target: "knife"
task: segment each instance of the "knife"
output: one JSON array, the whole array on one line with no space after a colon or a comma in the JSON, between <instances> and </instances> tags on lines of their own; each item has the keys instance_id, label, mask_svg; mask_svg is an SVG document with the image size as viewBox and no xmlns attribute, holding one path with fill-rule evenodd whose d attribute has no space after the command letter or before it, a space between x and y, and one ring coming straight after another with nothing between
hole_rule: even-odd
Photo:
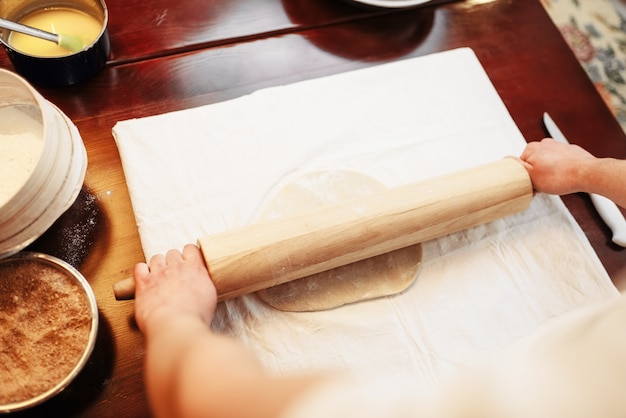
<instances>
[{"instance_id":1,"label":"knife","mask_svg":"<svg viewBox=\"0 0 626 418\"><path fill-rule=\"evenodd\" d=\"M616 244L622 247L626 247L626 220L617 205L609 199L603 196L591 193L589 195L593 204L600 216L612 231L612 241ZM570 143L546 111L543 115L544 124L550 136L557 141L568 144Z\"/></svg>"}]
</instances>

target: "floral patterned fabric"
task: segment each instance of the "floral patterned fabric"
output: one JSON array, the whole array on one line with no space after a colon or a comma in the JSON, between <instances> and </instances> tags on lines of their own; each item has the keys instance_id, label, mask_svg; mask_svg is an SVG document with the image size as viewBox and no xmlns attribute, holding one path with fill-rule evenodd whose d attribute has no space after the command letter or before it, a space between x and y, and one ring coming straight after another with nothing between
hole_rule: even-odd
<instances>
[{"instance_id":1,"label":"floral patterned fabric","mask_svg":"<svg viewBox=\"0 0 626 418\"><path fill-rule=\"evenodd\" d=\"M561 32L566 41L591 79L622 127L626 132L626 0L541 0L548 13Z\"/></svg>"}]
</instances>

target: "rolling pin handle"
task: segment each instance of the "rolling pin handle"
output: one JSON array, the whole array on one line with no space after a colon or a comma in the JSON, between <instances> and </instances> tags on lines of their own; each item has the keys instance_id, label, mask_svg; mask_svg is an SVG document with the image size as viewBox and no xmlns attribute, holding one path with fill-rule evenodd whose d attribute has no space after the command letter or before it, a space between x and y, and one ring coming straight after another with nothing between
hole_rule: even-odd
<instances>
[{"instance_id":1,"label":"rolling pin handle","mask_svg":"<svg viewBox=\"0 0 626 418\"><path fill-rule=\"evenodd\" d=\"M135 281L133 276L127 278L114 283L113 288L114 295L117 300L126 300L133 299L135 295Z\"/></svg>"}]
</instances>

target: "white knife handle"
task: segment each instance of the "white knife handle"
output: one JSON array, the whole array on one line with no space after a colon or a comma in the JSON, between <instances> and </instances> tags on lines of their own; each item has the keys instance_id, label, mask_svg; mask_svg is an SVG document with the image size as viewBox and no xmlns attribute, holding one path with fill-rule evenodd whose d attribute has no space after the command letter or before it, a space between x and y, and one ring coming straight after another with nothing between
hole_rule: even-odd
<instances>
[{"instance_id":1,"label":"white knife handle","mask_svg":"<svg viewBox=\"0 0 626 418\"><path fill-rule=\"evenodd\" d=\"M606 224L608 225L612 232L612 241L616 244L622 247L626 247L626 220L620 210L614 202L603 196L595 194L590 194L591 199L597 211Z\"/></svg>"}]
</instances>

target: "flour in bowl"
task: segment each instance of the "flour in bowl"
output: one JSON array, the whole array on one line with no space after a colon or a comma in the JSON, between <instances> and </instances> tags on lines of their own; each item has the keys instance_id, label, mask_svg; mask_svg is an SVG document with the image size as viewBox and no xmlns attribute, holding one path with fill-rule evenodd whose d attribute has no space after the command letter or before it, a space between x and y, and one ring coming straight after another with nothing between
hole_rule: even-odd
<instances>
[{"instance_id":1,"label":"flour in bowl","mask_svg":"<svg viewBox=\"0 0 626 418\"><path fill-rule=\"evenodd\" d=\"M4 206L20 189L28 179L40 158L44 144L42 123L28 113L28 108L23 109L15 107L1 107L0 113L0 207Z\"/></svg>"}]
</instances>

